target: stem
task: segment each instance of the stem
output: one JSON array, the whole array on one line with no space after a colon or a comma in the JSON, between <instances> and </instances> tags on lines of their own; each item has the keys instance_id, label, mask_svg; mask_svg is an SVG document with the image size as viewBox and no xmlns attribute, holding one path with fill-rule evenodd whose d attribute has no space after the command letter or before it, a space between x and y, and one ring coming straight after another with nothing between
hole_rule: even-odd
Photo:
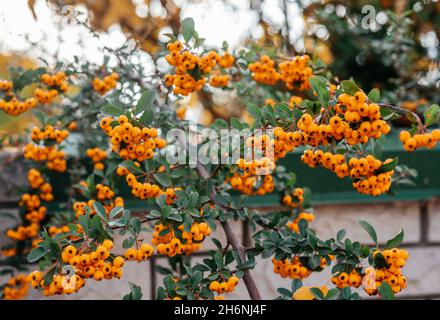
<instances>
[{"instance_id":1,"label":"stem","mask_svg":"<svg viewBox=\"0 0 440 320\"><path fill-rule=\"evenodd\" d=\"M383 107L388 108L401 114L406 114L404 115L410 114L416 119L419 129L423 131L425 130L423 123L417 113L410 110L393 105L384 103L379 103L379 106Z\"/></svg>"},{"instance_id":2,"label":"stem","mask_svg":"<svg viewBox=\"0 0 440 320\"><path fill-rule=\"evenodd\" d=\"M224 231L228 242L238 254L240 259L242 262L246 261L246 252L244 247L239 241L233 231L230 222L227 220L221 222L222 227ZM249 270L245 270L244 273L243 279L247 290L251 299L254 300L261 300L261 296L256 285L254 280ZM198 163L196 170L200 177L204 179L208 180L210 176L205 167ZM218 206L222 212L228 211L215 199L215 195L214 190L210 196L212 201Z\"/></svg>"},{"instance_id":3,"label":"stem","mask_svg":"<svg viewBox=\"0 0 440 320\"><path fill-rule=\"evenodd\" d=\"M221 224L225 233L227 240L238 254L243 263L246 259L246 256L244 247L242 245L238 240L232 229L229 221L225 220ZM261 296L256 285L254 280L249 270L245 270L244 273L243 279L249 295L252 300L261 300Z\"/></svg>"}]
</instances>

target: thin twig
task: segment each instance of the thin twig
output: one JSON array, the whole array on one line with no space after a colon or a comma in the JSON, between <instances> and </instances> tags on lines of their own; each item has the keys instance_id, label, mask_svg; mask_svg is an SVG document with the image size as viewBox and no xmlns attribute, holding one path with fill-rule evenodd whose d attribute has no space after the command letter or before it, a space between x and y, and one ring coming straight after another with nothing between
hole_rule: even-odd
<instances>
[{"instance_id":1,"label":"thin twig","mask_svg":"<svg viewBox=\"0 0 440 320\"><path fill-rule=\"evenodd\" d=\"M227 220L221 222L222 227L224 231L228 242L237 253L242 263L246 262L246 251L242 244L241 244L236 236L233 231L230 222ZM243 279L247 290L251 299L254 300L261 300L261 296L250 271L244 271ZM207 171L205 167L198 163L196 170L200 177L204 179L209 179L210 175ZM212 192L210 196L212 201L219 207L222 212L226 212L228 210L222 205L221 205L215 197L215 193Z\"/></svg>"}]
</instances>

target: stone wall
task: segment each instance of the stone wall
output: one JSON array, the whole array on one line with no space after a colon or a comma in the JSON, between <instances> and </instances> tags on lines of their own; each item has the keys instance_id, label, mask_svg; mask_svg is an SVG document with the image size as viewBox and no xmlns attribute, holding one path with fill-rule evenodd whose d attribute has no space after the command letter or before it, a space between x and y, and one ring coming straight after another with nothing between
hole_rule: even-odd
<instances>
[{"instance_id":1,"label":"stone wall","mask_svg":"<svg viewBox=\"0 0 440 320\"><path fill-rule=\"evenodd\" d=\"M440 298L440 198L427 202L407 202L353 205L322 205L315 207L316 220L311 224L321 238L333 237L342 228L346 229L348 238L366 243L371 242L367 234L358 224L358 220L367 220L374 226L382 242L397 234L402 227L405 231L405 241L403 246L409 251L410 257L403 271L408 280L408 288L397 297L404 298L416 298L431 299ZM152 286L161 284L161 275L152 276L153 263L159 265L166 265L166 260L161 257L156 257L151 261L141 263L129 262L124 269L124 275L122 279L102 282L88 281L87 286L76 295L68 297L56 297L56 299L119 299L129 291L127 281L133 282L141 286L145 298L149 299L156 290ZM256 269L252 271L263 298L271 299L277 296L276 288L283 287L289 288L291 281L282 278L272 272L272 264L269 258L262 261L258 261ZM323 272L314 274L304 281L306 285L325 285L330 277L329 268ZM249 299L245 288L242 282L236 291L227 295L227 299ZM234 228L237 235L242 238L243 229L240 223L235 223ZM214 236L223 241L225 237L219 227ZM42 298L38 293L32 292L29 298L34 299ZM203 251L193 259L203 259ZM205 252L214 246L211 244L204 247ZM6 226L6 222L0 221L1 230ZM122 253L122 247L117 250ZM3 237L0 241L6 241Z\"/></svg>"}]
</instances>

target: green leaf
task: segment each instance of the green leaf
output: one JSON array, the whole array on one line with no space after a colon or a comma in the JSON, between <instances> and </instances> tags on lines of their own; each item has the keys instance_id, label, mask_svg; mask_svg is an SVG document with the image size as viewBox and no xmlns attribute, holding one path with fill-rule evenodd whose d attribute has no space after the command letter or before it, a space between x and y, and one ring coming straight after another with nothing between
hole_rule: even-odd
<instances>
[{"instance_id":1,"label":"green leaf","mask_svg":"<svg viewBox=\"0 0 440 320\"><path fill-rule=\"evenodd\" d=\"M385 249L389 249L397 247L403 242L404 236L404 231L401 229L399 233L393 238L389 240L386 242Z\"/></svg>"},{"instance_id":2,"label":"green leaf","mask_svg":"<svg viewBox=\"0 0 440 320\"><path fill-rule=\"evenodd\" d=\"M141 287L131 282L128 282L130 287L130 293L124 296L123 299L124 300L141 300L142 296L142 292Z\"/></svg>"},{"instance_id":3,"label":"green leaf","mask_svg":"<svg viewBox=\"0 0 440 320\"><path fill-rule=\"evenodd\" d=\"M141 221L139 217L133 217L130 221L130 225L132 229L135 234L139 234L139 233L141 230Z\"/></svg>"},{"instance_id":4,"label":"green leaf","mask_svg":"<svg viewBox=\"0 0 440 320\"><path fill-rule=\"evenodd\" d=\"M212 241L216 246L220 251L222 249L222 245L220 241L218 239L214 238L211 239Z\"/></svg>"},{"instance_id":5,"label":"green leaf","mask_svg":"<svg viewBox=\"0 0 440 320\"><path fill-rule=\"evenodd\" d=\"M145 111L145 109L151 106L155 100L156 98L156 93L155 91L146 89L146 90L143 91L139 100L136 106L136 114L138 114L144 111Z\"/></svg>"},{"instance_id":6,"label":"green leaf","mask_svg":"<svg viewBox=\"0 0 440 320\"><path fill-rule=\"evenodd\" d=\"M310 291L313 296L317 299L319 300L323 300L324 298L324 296L322 292L319 288L313 287L314 288L310 288Z\"/></svg>"},{"instance_id":7,"label":"green leaf","mask_svg":"<svg viewBox=\"0 0 440 320\"><path fill-rule=\"evenodd\" d=\"M93 207L96 212L106 221L107 221L107 214L105 209L103 205L99 202L96 201L93 203Z\"/></svg>"},{"instance_id":8,"label":"green leaf","mask_svg":"<svg viewBox=\"0 0 440 320\"><path fill-rule=\"evenodd\" d=\"M164 278L163 282L165 286L165 289L169 292L173 290L175 286L172 275L168 275Z\"/></svg>"},{"instance_id":9,"label":"green leaf","mask_svg":"<svg viewBox=\"0 0 440 320\"><path fill-rule=\"evenodd\" d=\"M383 300L393 300L395 299L394 295L390 286L387 282L383 281L379 287L378 290Z\"/></svg>"},{"instance_id":10,"label":"green leaf","mask_svg":"<svg viewBox=\"0 0 440 320\"><path fill-rule=\"evenodd\" d=\"M222 269L223 267L223 257L221 252L219 251L217 251L214 256L214 259L217 265L218 269Z\"/></svg>"},{"instance_id":11,"label":"green leaf","mask_svg":"<svg viewBox=\"0 0 440 320\"><path fill-rule=\"evenodd\" d=\"M283 296L290 297L290 298L292 297L292 293L288 290L284 288L279 288L277 289L278 293L279 293Z\"/></svg>"},{"instance_id":12,"label":"green leaf","mask_svg":"<svg viewBox=\"0 0 440 320\"><path fill-rule=\"evenodd\" d=\"M247 109L247 110L254 119L256 121L261 120L262 114L262 112L256 105L252 104L248 104Z\"/></svg>"},{"instance_id":13,"label":"green leaf","mask_svg":"<svg viewBox=\"0 0 440 320\"><path fill-rule=\"evenodd\" d=\"M211 126L212 128L221 129L225 129L229 128L229 126L227 122L223 119L219 118L214 121L214 122Z\"/></svg>"},{"instance_id":14,"label":"green leaf","mask_svg":"<svg viewBox=\"0 0 440 320\"><path fill-rule=\"evenodd\" d=\"M172 181L169 174L165 172L160 172L162 173L155 173L154 176L155 180L161 185L164 187L169 187L172 183Z\"/></svg>"},{"instance_id":15,"label":"green leaf","mask_svg":"<svg viewBox=\"0 0 440 320\"><path fill-rule=\"evenodd\" d=\"M371 101L376 103L379 102L380 96L380 90L376 88L374 88L369 92L368 97L368 99Z\"/></svg>"},{"instance_id":16,"label":"green leaf","mask_svg":"<svg viewBox=\"0 0 440 320\"><path fill-rule=\"evenodd\" d=\"M340 292L339 289L335 288L329 290L325 297L325 300L330 300L335 299L339 296Z\"/></svg>"},{"instance_id":17,"label":"green leaf","mask_svg":"<svg viewBox=\"0 0 440 320\"><path fill-rule=\"evenodd\" d=\"M437 123L440 121L440 107L436 104L434 104L426 110L424 114L425 124L427 126Z\"/></svg>"},{"instance_id":18,"label":"green leaf","mask_svg":"<svg viewBox=\"0 0 440 320\"><path fill-rule=\"evenodd\" d=\"M131 173L136 174L146 174L146 172L144 171L139 167L135 165L133 161L129 160L125 160L119 165L122 167L124 167L130 171Z\"/></svg>"},{"instance_id":19,"label":"green leaf","mask_svg":"<svg viewBox=\"0 0 440 320\"><path fill-rule=\"evenodd\" d=\"M194 20L191 18L185 18L181 23L181 33L185 41L188 42L192 38L194 34L195 28Z\"/></svg>"},{"instance_id":20,"label":"green leaf","mask_svg":"<svg viewBox=\"0 0 440 320\"><path fill-rule=\"evenodd\" d=\"M198 270L196 270L192 275L191 280L191 284L193 289L195 289L199 284L202 278L203 274Z\"/></svg>"},{"instance_id":21,"label":"green leaf","mask_svg":"<svg viewBox=\"0 0 440 320\"><path fill-rule=\"evenodd\" d=\"M359 91L359 88L354 81L350 80L345 80L341 82L341 86L344 92L350 95L354 95L355 93Z\"/></svg>"},{"instance_id":22,"label":"green leaf","mask_svg":"<svg viewBox=\"0 0 440 320\"><path fill-rule=\"evenodd\" d=\"M371 238L377 246L377 235L375 229L366 221L360 221L358 222L365 231L369 234Z\"/></svg>"},{"instance_id":23,"label":"green leaf","mask_svg":"<svg viewBox=\"0 0 440 320\"><path fill-rule=\"evenodd\" d=\"M156 98L156 92L151 90L144 90L136 106L135 112L138 114L143 113L140 119L140 120L143 125L148 125L152 123L153 117L154 112L153 111L152 105Z\"/></svg>"},{"instance_id":24,"label":"green leaf","mask_svg":"<svg viewBox=\"0 0 440 320\"><path fill-rule=\"evenodd\" d=\"M345 236L346 235L346 231L343 229L342 229L338 231L336 238L337 241L342 241L342 240Z\"/></svg>"},{"instance_id":25,"label":"green leaf","mask_svg":"<svg viewBox=\"0 0 440 320\"><path fill-rule=\"evenodd\" d=\"M133 247L135 240L135 238L128 238L123 241L122 246L125 250L126 249Z\"/></svg>"},{"instance_id":26,"label":"green leaf","mask_svg":"<svg viewBox=\"0 0 440 320\"><path fill-rule=\"evenodd\" d=\"M313 91L317 93L319 101L323 107L327 106L328 102L329 102L330 96L328 89L327 90L328 81L327 79L321 76L315 76L317 75L310 77L310 83L313 90Z\"/></svg>"},{"instance_id":27,"label":"green leaf","mask_svg":"<svg viewBox=\"0 0 440 320\"><path fill-rule=\"evenodd\" d=\"M383 173L388 172L394 170L398 163L398 158L396 157L391 161L387 163L382 165L376 172L377 173Z\"/></svg>"},{"instance_id":28,"label":"green leaf","mask_svg":"<svg viewBox=\"0 0 440 320\"><path fill-rule=\"evenodd\" d=\"M241 121L237 118L233 117L230 120L231 126L232 128L240 130L243 129L243 125Z\"/></svg>"},{"instance_id":29,"label":"green leaf","mask_svg":"<svg viewBox=\"0 0 440 320\"><path fill-rule=\"evenodd\" d=\"M124 210L124 208L119 206L115 207L110 211L109 216L110 218L114 218L117 215Z\"/></svg>"},{"instance_id":30,"label":"green leaf","mask_svg":"<svg viewBox=\"0 0 440 320\"><path fill-rule=\"evenodd\" d=\"M56 270L56 266L55 266L48 271L44 277L43 281L45 286L51 285L49 284L52 283L54 275Z\"/></svg>"},{"instance_id":31,"label":"green leaf","mask_svg":"<svg viewBox=\"0 0 440 320\"><path fill-rule=\"evenodd\" d=\"M274 108L270 106L269 106L262 108L263 117L266 122L273 126L277 125L276 124L276 117Z\"/></svg>"},{"instance_id":32,"label":"green leaf","mask_svg":"<svg viewBox=\"0 0 440 320\"><path fill-rule=\"evenodd\" d=\"M293 293L294 293L300 288L303 286L302 281L299 279L294 279L291 284L291 288Z\"/></svg>"},{"instance_id":33,"label":"green leaf","mask_svg":"<svg viewBox=\"0 0 440 320\"><path fill-rule=\"evenodd\" d=\"M91 224L90 216L87 214L85 215L81 215L78 219L79 223L81 227L84 231L86 235L88 235Z\"/></svg>"},{"instance_id":34,"label":"green leaf","mask_svg":"<svg viewBox=\"0 0 440 320\"><path fill-rule=\"evenodd\" d=\"M286 186L289 187L294 187L297 181L297 177L295 173L293 172L288 173L289 177L287 181L286 182Z\"/></svg>"},{"instance_id":35,"label":"green leaf","mask_svg":"<svg viewBox=\"0 0 440 320\"><path fill-rule=\"evenodd\" d=\"M157 300L164 300L166 297L166 291L163 287L159 287L157 291Z\"/></svg>"},{"instance_id":36,"label":"green leaf","mask_svg":"<svg viewBox=\"0 0 440 320\"><path fill-rule=\"evenodd\" d=\"M385 258L381 252L377 252L379 253L374 254L373 262L373 266L377 269L385 268L389 266L388 265Z\"/></svg>"},{"instance_id":37,"label":"green leaf","mask_svg":"<svg viewBox=\"0 0 440 320\"><path fill-rule=\"evenodd\" d=\"M98 215L96 215L92 218L91 223L91 235L95 238L99 239L103 239L105 235L105 232L103 228L101 220Z\"/></svg>"},{"instance_id":38,"label":"green leaf","mask_svg":"<svg viewBox=\"0 0 440 320\"><path fill-rule=\"evenodd\" d=\"M303 187L304 192L303 197L303 203L302 205L304 209L307 209L312 207L312 194L310 188L306 188L308 187L304 188Z\"/></svg>"},{"instance_id":39,"label":"green leaf","mask_svg":"<svg viewBox=\"0 0 440 320\"><path fill-rule=\"evenodd\" d=\"M99 110L103 113L107 115L117 117L123 114L123 110L115 106L109 104L104 106Z\"/></svg>"},{"instance_id":40,"label":"green leaf","mask_svg":"<svg viewBox=\"0 0 440 320\"><path fill-rule=\"evenodd\" d=\"M47 253L44 249L40 247L37 247L34 249L28 254L27 259L28 262L31 263L37 262L40 259Z\"/></svg>"}]
</instances>

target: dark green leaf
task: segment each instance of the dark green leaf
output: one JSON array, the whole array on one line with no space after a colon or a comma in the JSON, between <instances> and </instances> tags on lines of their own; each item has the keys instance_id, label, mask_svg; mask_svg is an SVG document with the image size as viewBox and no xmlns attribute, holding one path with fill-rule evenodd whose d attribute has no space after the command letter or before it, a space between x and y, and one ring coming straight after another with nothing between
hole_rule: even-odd
<instances>
[{"instance_id":1,"label":"dark green leaf","mask_svg":"<svg viewBox=\"0 0 440 320\"><path fill-rule=\"evenodd\" d=\"M434 104L426 110L424 114L425 124L427 126L438 123L440 120L440 107L436 104Z\"/></svg>"},{"instance_id":2,"label":"dark green leaf","mask_svg":"<svg viewBox=\"0 0 440 320\"><path fill-rule=\"evenodd\" d=\"M107 115L117 117L123 114L123 110L115 106L109 104L104 106L99 110L103 113Z\"/></svg>"},{"instance_id":3,"label":"dark green leaf","mask_svg":"<svg viewBox=\"0 0 440 320\"><path fill-rule=\"evenodd\" d=\"M364 230L369 234L371 238L377 246L377 236L376 232L372 226L367 222L365 221L359 221L359 223Z\"/></svg>"},{"instance_id":4,"label":"dark green leaf","mask_svg":"<svg viewBox=\"0 0 440 320\"><path fill-rule=\"evenodd\" d=\"M354 81L350 80L345 80L341 82L341 86L344 92L350 95L354 95L355 93L359 91L359 88Z\"/></svg>"},{"instance_id":5,"label":"dark green leaf","mask_svg":"<svg viewBox=\"0 0 440 320\"><path fill-rule=\"evenodd\" d=\"M400 231L395 237L391 239L386 242L385 249L389 249L397 247L403 242L404 236L404 232L405 231L401 230Z\"/></svg>"},{"instance_id":6,"label":"dark green leaf","mask_svg":"<svg viewBox=\"0 0 440 320\"><path fill-rule=\"evenodd\" d=\"M376 88L374 88L369 92L368 97L368 99L371 101L376 103L379 102L380 96L380 90Z\"/></svg>"}]
</instances>

